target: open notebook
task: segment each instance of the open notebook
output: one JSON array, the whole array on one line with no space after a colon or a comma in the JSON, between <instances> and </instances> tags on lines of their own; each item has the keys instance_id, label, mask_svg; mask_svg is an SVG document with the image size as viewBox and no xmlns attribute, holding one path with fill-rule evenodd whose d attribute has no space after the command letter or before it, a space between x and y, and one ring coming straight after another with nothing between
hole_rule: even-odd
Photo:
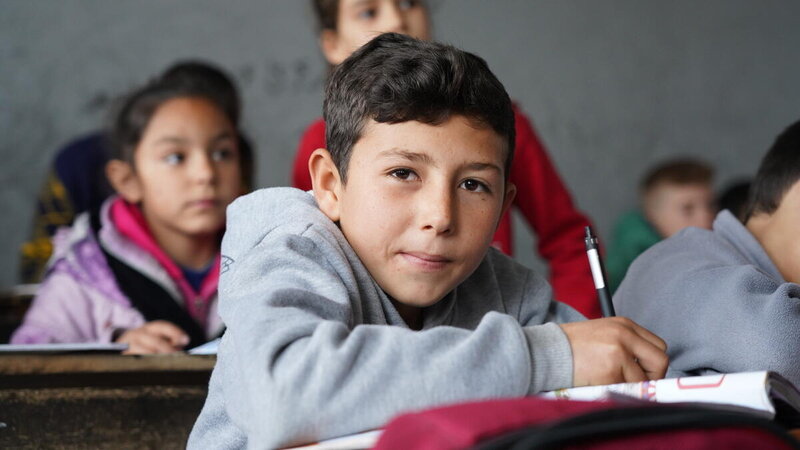
<instances>
[{"instance_id":1,"label":"open notebook","mask_svg":"<svg viewBox=\"0 0 800 450\"><path fill-rule=\"evenodd\" d=\"M752 409L754 413L770 419L775 418L778 412L784 422L796 423L800 415L800 392L791 382L774 372L761 371L673 378L634 383L629 383L561 389L541 394L545 398L581 400L599 400L613 396L622 395L639 399L666 403L687 402L695 402L721 404Z\"/></svg>"}]
</instances>

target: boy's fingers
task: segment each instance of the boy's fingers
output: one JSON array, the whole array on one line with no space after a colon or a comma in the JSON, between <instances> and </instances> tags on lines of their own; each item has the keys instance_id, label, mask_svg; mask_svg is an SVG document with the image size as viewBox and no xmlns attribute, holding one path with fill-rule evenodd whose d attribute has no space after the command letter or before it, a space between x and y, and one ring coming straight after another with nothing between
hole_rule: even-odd
<instances>
[{"instance_id":1,"label":"boy's fingers","mask_svg":"<svg viewBox=\"0 0 800 450\"><path fill-rule=\"evenodd\" d=\"M622 374L625 382L638 382L645 381L649 379L647 375L643 369L640 365L638 360L632 358L622 364Z\"/></svg>"},{"instance_id":2,"label":"boy's fingers","mask_svg":"<svg viewBox=\"0 0 800 450\"><path fill-rule=\"evenodd\" d=\"M632 320L620 316L617 320L621 320L624 325L629 328L633 331L639 336L649 342L663 351L666 351L667 345L665 341L658 336L647 329L641 326Z\"/></svg>"},{"instance_id":3,"label":"boy's fingers","mask_svg":"<svg viewBox=\"0 0 800 450\"><path fill-rule=\"evenodd\" d=\"M663 349L654 345L650 342L640 338L631 341L629 349L637 366L641 368L646 375L646 379L658 379L663 378L666 372L668 364L668 358Z\"/></svg>"},{"instance_id":4,"label":"boy's fingers","mask_svg":"<svg viewBox=\"0 0 800 450\"><path fill-rule=\"evenodd\" d=\"M665 341L655 334L643 327L639 325L634 322L634 331L641 337L661 350L665 352L667 349L667 345Z\"/></svg>"},{"instance_id":5,"label":"boy's fingers","mask_svg":"<svg viewBox=\"0 0 800 450\"><path fill-rule=\"evenodd\" d=\"M146 325L149 332L160 336L170 342L173 347L181 348L188 344L189 340L188 336L182 329L171 323L166 321L155 321L149 323Z\"/></svg>"}]
</instances>

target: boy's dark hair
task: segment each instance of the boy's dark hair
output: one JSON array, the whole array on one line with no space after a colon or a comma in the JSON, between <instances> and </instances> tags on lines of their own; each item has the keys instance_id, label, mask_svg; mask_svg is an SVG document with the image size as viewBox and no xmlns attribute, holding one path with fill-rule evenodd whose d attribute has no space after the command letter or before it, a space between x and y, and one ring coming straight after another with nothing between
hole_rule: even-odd
<instances>
[{"instance_id":1,"label":"boy's dark hair","mask_svg":"<svg viewBox=\"0 0 800 450\"><path fill-rule=\"evenodd\" d=\"M717 202L720 210L727 209L736 217L741 221L746 213L748 204L749 191L751 184L751 180L739 180L728 184L722 191Z\"/></svg>"},{"instance_id":2,"label":"boy's dark hair","mask_svg":"<svg viewBox=\"0 0 800 450\"><path fill-rule=\"evenodd\" d=\"M700 184L711 184L714 172L712 167L706 163L699 160L688 158L671 160L651 168L642 180L640 186L640 192L644 195L650 192L656 187L663 184L681 185Z\"/></svg>"},{"instance_id":3,"label":"boy's dark hair","mask_svg":"<svg viewBox=\"0 0 800 450\"><path fill-rule=\"evenodd\" d=\"M328 149L344 183L346 183L347 169L353 145L358 141L367 122L371 120L381 123L396 123L415 121L435 125L442 123L454 115L464 116L476 125L490 128L504 138L507 144L505 175L507 180L514 151L515 125L511 101L503 86L480 57L445 44L423 41L395 33L386 33L377 37L356 51L335 69L326 86L323 112L326 125L326 140Z\"/></svg>"},{"instance_id":4,"label":"boy's dark hair","mask_svg":"<svg viewBox=\"0 0 800 450\"><path fill-rule=\"evenodd\" d=\"M770 214L774 213L780 205L784 195L800 178L800 121L797 121L784 130L777 138L762 160L760 166L751 186L747 210L744 219L745 224L753 215L761 213Z\"/></svg>"},{"instance_id":5,"label":"boy's dark hair","mask_svg":"<svg viewBox=\"0 0 800 450\"><path fill-rule=\"evenodd\" d=\"M203 69L199 69L195 66L190 68L183 67L176 72L168 72L130 93L123 99L121 105L113 117L111 127L112 158L124 161L133 165L135 149L138 145L153 115L158 108L169 100L184 97L202 98L214 104L228 119L237 131L240 154L240 162L243 184L247 189L251 189L253 177L253 151L247 139L243 138L238 129L238 113L239 109L238 96L234 85L230 83L234 96L215 77L205 78L210 73Z\"/></svg>"}]
</instances>

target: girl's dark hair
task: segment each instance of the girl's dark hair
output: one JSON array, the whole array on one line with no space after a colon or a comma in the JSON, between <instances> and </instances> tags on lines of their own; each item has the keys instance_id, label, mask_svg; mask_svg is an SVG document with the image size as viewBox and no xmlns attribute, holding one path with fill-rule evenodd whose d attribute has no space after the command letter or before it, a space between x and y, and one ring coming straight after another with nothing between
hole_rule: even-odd
<instances>
[{"instance_id":1,"label":"girl's dark hair","mask_svg":"<svg viewBox=\"0 0 800 450\"><path fill-rule=\"evenodd\" d=\"M800 178L800 121L797 121L784 130L777 138L762 160L757 173L750 188L748 205L744 218L745 223L753 216L760 213L771 214L777 210L785 194Z\"/></svg>"},{"instance_id":2,"label":"girl's dark hair","mask_svg":"<svg viewBox=\"0 0 800 450\"><path fill-rule=\"evenodd\" d=\"M240 95L232 79L220 68L211 63L198 60L185 60L178 62L167 68L160 78L162 81L195 86L200 89L206 90L215 95L223 110L235 125L239 122L241 107Z\"/></svg>"},{"instance_id":3,"label":"girl's dark hair","mask_svg":"<svg viewBox=\"0 0 800 450\"><path fill-rule=\"evenodd\" d=\"M381 123L396 123L415 121L435 125L443 123L454 115L464 116L477 125L491 129L506 140L505 175L507 179L513 157L515 140L515 122L511 101L503 86L480 57L445 44L423 41L395 33L385 33L375 38L355 52L336 68L326 86L323 112L326 125L326 141L333 160L344 182L353 145L360 139L366 123L371 120Z\"/></svg>"},{"instance_id":4,"label":"girl's dark hair","mask_svg":"<svg viewBox=\"0 0 800 450\"><path fill-rule=\"evenodd\" d=\"M339 0L312 0L312 9L313 9L317 19L318 31L327 30L336 30L338 16Z\"/></svg>"},{"instance_id":5,"label":"girl's dark hair","mask_svg":"<svg viewBox=\"0 0 800 450\"><path fill-rule=\"evenodd\" d=\"M193 61L179 63L172 66L162 75L127 95L113 118L111 128L112 158L133 164L134 151L138 144L155 111L166 102L175 98L192 97L205 99L219 108L237 131L240 153L240 160L243 183L248 190L252 187L253 177L253 151L247 139L242 136L238 126L240 106L238 92L229 77L220 70L206 63Z\"/></svg>"}]
</instances>

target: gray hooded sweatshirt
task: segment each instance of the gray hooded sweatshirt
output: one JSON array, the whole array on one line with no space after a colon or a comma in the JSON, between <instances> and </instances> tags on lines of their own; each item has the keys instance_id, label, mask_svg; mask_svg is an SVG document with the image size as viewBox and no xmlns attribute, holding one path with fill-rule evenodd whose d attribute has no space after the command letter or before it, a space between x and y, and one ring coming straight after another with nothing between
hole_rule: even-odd
<instances>
[{"instance_id":1,"label":"gray hooded sweatshirt","mask_svg":"<svg viewBox=\"0 0 800 450\"><path fill-rule=\"evenodd\" d=\"M688 228L652 247L634 261L614 298L617 313L630 318L667 341L670 360L670 376L716 372L724 373L761 370L774 370L800 386L800 286L785 280L755 237L726 209L715 218L712 231L695 228Z\"/></svg>"},{"instance_id":2,"label":"gray hooded sweatshirt","mask_svg":"<svg viewBox=\"0 0 800 450\"><path fill-rule=\"evenodd\" d=\"M392 303L370 275L337 226L322 213L309 193L287 187L261 190L236 200L228 209L228 226L222 245L223 258L219 288L221 315L228 328L220 344L217 362L211 378L207 400L190 436L188 448L267 448L300 444L380 427L400 412L467 400L518 396L572 385L572 355L567 337L556 323L579 320L583 317L569 306L554 301L546 280L492 248L473 274L438 303L423 310L423 330L409 330Z\"/></svg>"}]
</instances>

